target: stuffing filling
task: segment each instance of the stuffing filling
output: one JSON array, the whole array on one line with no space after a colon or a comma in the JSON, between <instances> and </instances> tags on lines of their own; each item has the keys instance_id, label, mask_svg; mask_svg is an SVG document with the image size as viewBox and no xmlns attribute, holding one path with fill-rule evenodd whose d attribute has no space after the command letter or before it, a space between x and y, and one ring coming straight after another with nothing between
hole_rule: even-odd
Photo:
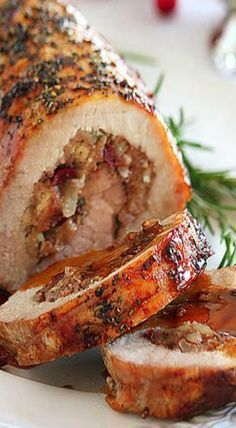
<instances>
[{"instance_id":1,"label":"stuffing filling","mask_svg":"<svg viewBox=\"0 0 236 428\"><path fill-rule=\"evenodd\" d=\"M107 134L100 130L96 132L86 132L79 130L73 139L65 146L62 158L54 170L45 172L39 182L35 184L33 195L24 216L24 225L28 252L35 258L38 264L49 258L60 258L77 254L92 248L101 248L111 244L120 234L124 228L130 225L138 215L147 209L146 203L154 174L153 165L141 150L133 147L123 137Z\"/></svg>"},{"instance_id":2,"label":"stuffing filling","mask_svg":"<svg viewBox=\"0 0 236 428\"><path fill-rule=\"evenodd\" d=\"M195 322L191 323L189 322L185 322L177 328L164 328L158 327L154 329L149 329L143 333L144 338L148 340L155 345L163 346L171 350L179 350L183 353L190 352L196 352L220 350L222 346L225 346L228 338L228 351L230 351L233 346L235 353L235 343L231 344L230 336L223 334L219 334L215 332L207 325Z\"/></svg>"}]
</instances>

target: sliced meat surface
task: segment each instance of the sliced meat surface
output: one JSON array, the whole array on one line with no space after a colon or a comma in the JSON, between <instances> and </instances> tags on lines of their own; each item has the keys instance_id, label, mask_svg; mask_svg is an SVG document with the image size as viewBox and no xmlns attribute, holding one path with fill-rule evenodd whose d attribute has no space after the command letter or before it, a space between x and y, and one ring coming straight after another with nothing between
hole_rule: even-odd
<instances>
[{"instance_id":1,"label":"sliced meat surface","mask_svg":"<svg viewBox=\"0 0 236 428\"><path fill-rule=\"evenodd\" d=\"M186 211L166 219L162 224L155 219L145 222L141 231L129 234L119 245L56 264L54 268L50 267L45 273L37 276L11 297L8 302L0 307L0 343L17 363L23 367L48 361L102 344L128 331L164 307L183 292L187 286L203 271L211 252L201 228Z\"/></svg>"},{"instance_id":2,"label":"sliced meat surface","mask_svg":"<svg viewBox=\"0 0 236 428\"><path fill-rule=\"evenodd\" d=\"M127 334L106 345L103 349L104 361L109 373L106 390L106 401L116 411L137 413L145 417L150 415L159 418L174 418L183 419L205 411L219 407L236 400L236 267L205 273L199 276L189 292L169 305L161 312L138 328L135 332Z\"/></svg>"},{"instance_id":3,"label":"sliced meat surface","mask_svg":"<svg viewBox=\"0 0 236 428\"><path fill-rule=\"evenodd\" d=\"M88 251L92 248L94 249L105 248L113 243L115 237L116 223L119 214L122 210L125 204L125 197L124 190L121 183L115 173L110 172L105 166L92 173L85 187L82 192L82 197L86 202L86 214L82 220L79 215L76 220L74 236L70 236L68 241L68 228L65 229L66 236L59 245L59 251L54 253L50 258L44 258L37 266L35 270L40 271L56 261L67 257L71 257L77 254L81 254ZM64 245L66 239L68 245Z\"/></svg>"}]
</instances>

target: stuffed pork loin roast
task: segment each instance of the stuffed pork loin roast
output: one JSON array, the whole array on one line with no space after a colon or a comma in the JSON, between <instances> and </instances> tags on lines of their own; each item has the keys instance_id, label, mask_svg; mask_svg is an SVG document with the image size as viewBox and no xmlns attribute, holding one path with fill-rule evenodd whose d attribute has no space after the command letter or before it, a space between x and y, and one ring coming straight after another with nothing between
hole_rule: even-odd
<instances>
[{"instance_id":1,"label":"stuffed pork loin roast","mask_svg":"<svg viewBox=\"0 0 236 428\"><path fill-rule=\"evenodd\" d=\"M28 0L0 1L0 93L1 97L0 114L0 166L0 282L2 286L12 291L31 275L56 260L94 248L104 247L110 244L138 219L155 215L161 218L184 208L190 196L189 186L168 132L138 76L126 66L122 59L87 24L84 18L73 8L56 1Z\"/></svg>"}]
</instances>

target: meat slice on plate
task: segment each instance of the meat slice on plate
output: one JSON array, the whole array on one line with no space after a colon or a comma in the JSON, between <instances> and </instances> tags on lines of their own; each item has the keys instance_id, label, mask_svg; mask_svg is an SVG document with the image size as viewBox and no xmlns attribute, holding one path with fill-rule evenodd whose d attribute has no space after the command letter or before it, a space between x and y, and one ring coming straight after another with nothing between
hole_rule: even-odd
<instances>
[{"instance_id":1,"label":"meat slice on plate","mask_svg":"<svg viewBox=\"0 0 236 428\"><path fill-rule=\"evenodd\" d=\"M161 322L172 327L177 326L186 321L195 322L206 324L215 331L220 332L225 332L236 337L236 266L228 268L224 268L217 270L211 270L200 275L191 289L175 300L156 316L151 318L150 323L154 325Z\"/></svg>"},{"instance_id":2,"label":"meat slice on plate","mask_svg":"<svg viewBox=\"0 0 236 428\"><path fill-rule=\"evenodd\" d=\"M0 1L1 26L0 32L1 67L0 72L0 137L1 141L0 150L0 284L12 292L34 273L42 270L54 261L82 253L90 249L105 248L121 235L135 222L141 223L145 218L156 216L162 219L185 208L190 196L190 187L171 136L140 78L87 23L77 10L55 0L33 0L17 1Z\"/></svg>"},{"instance_id":3,"label":"meat slice on plate","mask_svg":"<svg viewBox=\"0 0 236 428\"><path fill-rule=\"evenodd\" d=\"M136 413L146 416L150 415L159 418L186 418L205 411L219 407L236 400L236 266L202 274L192 286L188 294L170 305L134 332L123 336L103 348L104 361L109 373L107 380L107 401L112 408L119 411Z\"/></svg>"},{"instance_id":4,"label":"meat slice on plate","mask_svg":"<svg viewBox=\"0 0 236 428\"><path fill-rule=\"evenodd\" d=\"M113 339L134 327L164 307L183 292L188 284L205 268L206 262L211 252L201 229L186 211L169 218L162 223L154 219L144 223L141 232L129 234L120 245L66 261L55 266L55 276L52 268L37 277L15 293L7 302L0 307L0 343L9 354L10 360L15 359L20 366L37 364L75 353L104 343L109 339Z\"/></svg>"}]
</instances>

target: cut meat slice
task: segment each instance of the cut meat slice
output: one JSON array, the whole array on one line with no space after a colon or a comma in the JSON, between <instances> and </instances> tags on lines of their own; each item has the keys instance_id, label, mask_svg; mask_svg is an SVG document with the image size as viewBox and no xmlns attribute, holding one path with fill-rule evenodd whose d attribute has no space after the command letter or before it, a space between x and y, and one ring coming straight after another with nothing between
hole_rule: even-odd
<instances>
[{"instance_id":1,"label":"cut meat slice","mask_svg":"<svg viewBox=\"0 0 236 428\"><path fill-rule=\"evenodd\" d=\"M159 314L139 327L138 331L127 334L107 345L103 349L104 361L110 374L107 380L107 401L114 410L137 413L146 416L150 415L159 418L186 418L213 408L219 407L236 400L236 267L202 274L192 286L188 295L171 304Z\"/></svg>"},{"instance_id":2,"label":"cut meat slice","mask_svg":"<svg viewBox=\"0 0 236 428\"><path fill-rule=\"evenodd\" d=\"M162 219L185 208L191 196L190 185L176 150L173 140L142 81L95 31L89 27L86 21L74 8L56 0L8 0L0 2L1 25L0 30L0 48L1 52L0 83L1 100L0 113L0 258L0 285L13 292L34 273L38 272L56 260L95 248L101 248L123 234L139 217L146 218L157 216ZM112 196L110 191L105 194L101 173L107 173L108 190L114 186ZM95 204L100 188L106 203Z\"/></svg>"},{"instance_id":3,"label":"cut meat slice","mask_svg":"<svg viewBox=\"0 0 236 428\"><path fill-rule=\"evenodd\" d=\"M211 252L201 229L186 211L173 216L161 223L154 219L144 223L142 232L129 234L120 245L73 259L61 262L37 277L16 293L0 309L0 343L21 366L37 364L55 359L63 355L69 355L103 343L122 334L143 321L161 309L183 292L188 284L205 268L206 262Z\"/></svg>"},{"instance_id":4,"label":"cut meat slice","mask_svg":"<svg viewBox=\"0 0 236 428\"><path fill-rule=\"evenodd\" d=\"M217 332L230 334L236 337L236 266L207 272L205 272L198 277L194 285L189 291L169 305L156 316L149 320L150 325L167 325L173 327L180 325L186 321L195 322L206 324L212 329Z\"/></svg>"},{"instance_id":5,"label":"cut meat slice","mask_svg":"<svg viewBox=\"0 0 236 428\"><path fill-rule=\"evenodd\" d=\"M219 407L236 400L236 338L219 334L202 324L187 322L173 329L160 327L145 332L140 331L131 335L123 336L113 344L107 346L104 351L104 361L110 374L107 380L107 402L116 411L138 413L144 417L149 415L159 418L174 418L183 419L205 411Z\"/></svg>"}]
</instances>

